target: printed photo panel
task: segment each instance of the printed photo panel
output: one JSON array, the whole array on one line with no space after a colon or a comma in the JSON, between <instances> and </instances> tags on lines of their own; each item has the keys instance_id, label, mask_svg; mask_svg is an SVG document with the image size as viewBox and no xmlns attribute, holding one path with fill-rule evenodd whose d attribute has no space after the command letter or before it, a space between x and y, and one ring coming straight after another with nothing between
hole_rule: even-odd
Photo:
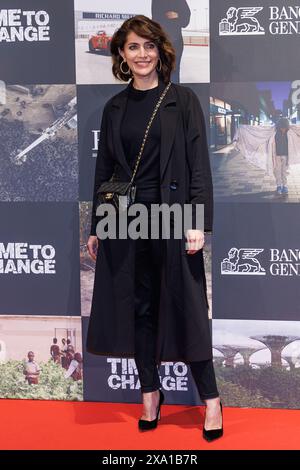
<instances>
[{"instance_id":1,"label":"printed photo panel","mask_svg":"<svg viewBox=\"0 0 300 470\"><path fill-rule=\"evenodd\" d=\"M34 85L8 85L3 88L4 99L0 104L0 201L78 201L78 156L76 85L48 85L36 84Z\"/></svg>"},{"instance_id":2,"label":"printed photo panel","mask_svg":"<svg viewBox=\"0 0 300 470\"><path fill-rule=\"evenodd\" d=\"M300 386L300 321L227 320L219 319L213 321L213 346L214 366L220 394L225 405L236 407L271 408L293 408L298 409L300 405L298 390Z\"/></svg>"},{"instance_id":3,"label":"printed photo panel","mask_svg":"<svg viewBox=\"0 0 300 470\"><path fill-rule=\"evenodd\" d=\"M214 183L214 194L216 202L247 202L300 203L300 101L299 96L300 80L281 82L250 82L228 83L212 83L210 87L210 145L211 161Z\"/></svg>"},{"instance_id":4,"label":"printed photo panel","mask_svg":"<svg viewBox=\"0 0 300 470\"><path fill-rule=\"evenodd\" d=\"M134 0L127 4L120 0L109 2L102 0L75 0L75 38L76 60L76 84L116 84L120 83L112 74L111 69L112 65L110 49L110 44L114 33L126 19L142 14L158 22L168 35L175 49L176 55L176 69L172 75L172 81L177 82L209 82L209 0L152 0L146 0L142 2Z\"/></svg>"},{"instance_id":5,"label":"printed photo panel","mask_svg":"<svg viewBox=\"0 0 300 470\"><path fill-rule=\"evenodd\" d=\"M83 369L82 352L81 321L80 317L26 315L22 316L12 315L0 315L0 374L1 378L0 393L1 398L83 401Z\"/></svg>"}]
</instances>

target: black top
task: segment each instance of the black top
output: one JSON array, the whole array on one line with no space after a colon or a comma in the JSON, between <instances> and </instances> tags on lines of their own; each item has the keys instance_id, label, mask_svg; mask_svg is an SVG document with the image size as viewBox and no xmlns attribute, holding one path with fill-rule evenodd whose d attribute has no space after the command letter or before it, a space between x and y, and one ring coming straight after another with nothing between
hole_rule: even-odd
<instances>
[{"instance_id":1,"label":"black top","mask_svg":"<svg viewBox=\"0 0 300 470\"><path fill-rule=\"evenodd\" d=\"M126 109L123 118L121 126L121 137L125 155L131 169L133 170L143 139L147 125L159 98L158 86L154 88L146 90L139 90L134 88L132 82L130 84ZM151 202L159 202L160 198L160 141L161 133L159 116L159 112L157 112L150 129L144 148L135 179L135 183L137 187L136 200L138 202L146 201Z\"/></svg>"},{"instance_id":2,"label":"black top","mask_svg":"<svg viewBox=\"0 0 300 470\"><path fill-rule=\"evenodd\" d=\"M279 129L276 133L275 135L276 153L277 156L288 156L288 139L287 132L281 133L283 132Z\"/></svg>"}]
</instances>

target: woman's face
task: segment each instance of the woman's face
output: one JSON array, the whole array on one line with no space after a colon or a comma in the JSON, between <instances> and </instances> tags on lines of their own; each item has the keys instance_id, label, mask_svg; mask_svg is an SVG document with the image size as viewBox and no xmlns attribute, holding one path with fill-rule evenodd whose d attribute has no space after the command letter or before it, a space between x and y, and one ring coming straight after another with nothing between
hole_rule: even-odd
<instances>
[{"instance_id":1,"label":"woman's face","mask_svg":"<svg viewBox=\"0 0 300 470\"><path fill-rule=\"evenodd\" d=\"M134 32L130 32L127 37L127 40L124 46L124 50L123 51L119 49L119 53L126 61L133 74L139 77L144 77L156 72L156 67L158 62L159 56L159 52L157 47L154 42L139 36Z\"/></svg>"}]
</instances>

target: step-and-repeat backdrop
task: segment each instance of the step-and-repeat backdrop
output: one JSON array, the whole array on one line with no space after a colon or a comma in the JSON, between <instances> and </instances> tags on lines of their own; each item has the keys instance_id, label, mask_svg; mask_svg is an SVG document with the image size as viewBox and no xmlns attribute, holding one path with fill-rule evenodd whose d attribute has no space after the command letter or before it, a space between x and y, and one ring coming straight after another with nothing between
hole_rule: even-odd
<instances>
[{"instance_id":1,"label":"step-and-repeat backdrop","mask_svg":"<svg viewBox=\"0 0 300 470\"><path fill-rule=\"evenodd\" d=\"M300 217L300 82L299 59L300 9L295 3L278 0L251 1L219 0L113 0L0 0L0 397L11 398L140 402L140 386L134 360L91 355L84 351L91 304L95 265L87 254L86 245L89 233L92 192L102 110L107 100L128 85L116 81L111 72L110 41L114 32L127 17L143 14L159 21L171 37L177 51L177 69L172 79L192 88L198 96L206 117L215 192L215 225L212 240L208 237L204 251L214 350L214 362L223 403L230 406L298 408L300 404ZM169 403L200 404L187 364L180 362L164 362L160 368L161 381ZM283 140L285 156L277 157L276 152Z\"/></svg>"}]
</instances>

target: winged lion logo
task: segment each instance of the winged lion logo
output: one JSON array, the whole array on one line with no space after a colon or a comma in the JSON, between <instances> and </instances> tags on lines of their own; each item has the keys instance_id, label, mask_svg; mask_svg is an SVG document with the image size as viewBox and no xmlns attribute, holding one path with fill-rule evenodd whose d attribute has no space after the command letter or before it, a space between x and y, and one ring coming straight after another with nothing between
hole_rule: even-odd
<instances>
[{"instance_id":1,"label":"winged lion logo","mask_svg":"<svg viewBox=\"0 0 300 470\"><path fill-rule=\"evenodd\" d=\"M265 34L265 31L255 16L264 8L262 7L239 7L241 8L230 7L226 14L226 18L223 18L219 24L219 35L250 35Z\"/></svg>"},{"instance_id":2,"label":"winged lion logo","mask_svg":"<svg viewBox=\"0 0 300 470\"><path fill-rule=\"evenodd\" d=\"M223 259L221 266L221 274L236 274L259 275L266 275L266 270L261 266L260 262L255 257L265 250L261 249L250 248L231 248L228 253L228 258Z\"/></svg>"}]
</instances>

